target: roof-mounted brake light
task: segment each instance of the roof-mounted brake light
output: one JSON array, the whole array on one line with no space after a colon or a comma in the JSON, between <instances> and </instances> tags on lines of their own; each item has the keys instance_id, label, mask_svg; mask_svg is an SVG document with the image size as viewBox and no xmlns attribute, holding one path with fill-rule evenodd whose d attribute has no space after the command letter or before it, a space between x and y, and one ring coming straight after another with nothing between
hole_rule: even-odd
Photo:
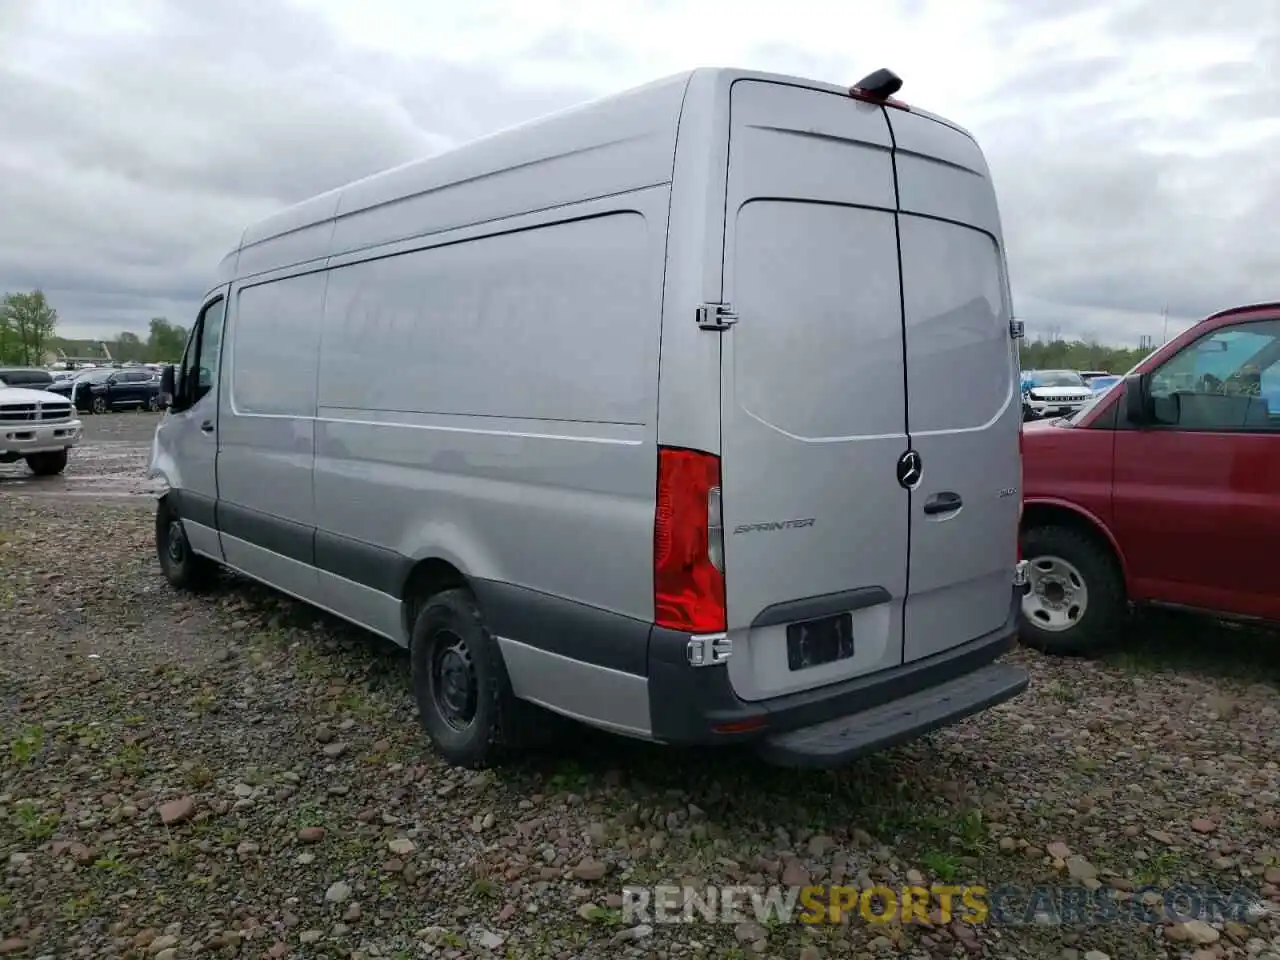
<instances>
[{"instance_id":1,"label":"roof-mounted brake light","mask_svg":"<svg viewBox=\"0 0 1280 960\"><path fill-rule=\"evenodd\" d=\"M869 74L849 89L849 96L862 101L909 111L909 105L892 98L903 86L903 80L887 68L881 68Z\"/></svg>"}]
</instances>

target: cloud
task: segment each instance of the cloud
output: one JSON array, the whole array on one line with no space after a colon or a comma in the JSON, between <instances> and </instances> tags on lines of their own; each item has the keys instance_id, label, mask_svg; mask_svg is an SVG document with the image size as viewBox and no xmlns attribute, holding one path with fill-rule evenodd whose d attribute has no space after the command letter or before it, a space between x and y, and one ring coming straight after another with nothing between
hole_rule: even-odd
<instances>
[{"instance_id":1,"label":"cloud","mask_svg":"<svg viewBox=\"0 0 1280 960\"><path fill-rule=\"evenodd\" d=\"M0 259L0 291L44 287L58 308L67 334L107 336L161 314L188 322L216 264L248 224L290 203L360 177L599 95L700 64L746 65L849 84L879 65L905 77L904 97L973 130L988 154L1000 199L1017 310L1031 330L1133 344L1143 334L1160 337L1167 304L1170 333L1223 306L1274 297L1280 259L1268 229L1280 202L1280 125L1273 106L1280 101L1280 7L1274 0L1241 0L1221 10L1184 0L913 0L881 7L807 0L617 0L612 5L573 0L475 0L460 6L395 0L226 0L203 4L174 0L4 0L0 10Z\"/></svg>"}]
</instances>

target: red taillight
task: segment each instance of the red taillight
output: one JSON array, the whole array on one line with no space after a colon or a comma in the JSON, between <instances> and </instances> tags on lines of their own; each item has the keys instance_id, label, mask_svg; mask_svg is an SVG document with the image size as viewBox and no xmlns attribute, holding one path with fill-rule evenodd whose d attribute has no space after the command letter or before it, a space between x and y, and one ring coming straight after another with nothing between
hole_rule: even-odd
<instances>
[{"instance_id":1,"label":"red taillight","mask_svg":"<svg viewBox=\"0 0 1280 960\"><path fill-rule=\"evenodd\" d=\"M726 628L724 577L713 561L711 538L711 508L713 493L720 487L720 463L718 457L697 451L677 448L659 448L658 478L654 538L654 575L655 621L661 627L698 634L723 632Z\"/></svg>"}]
</instances>

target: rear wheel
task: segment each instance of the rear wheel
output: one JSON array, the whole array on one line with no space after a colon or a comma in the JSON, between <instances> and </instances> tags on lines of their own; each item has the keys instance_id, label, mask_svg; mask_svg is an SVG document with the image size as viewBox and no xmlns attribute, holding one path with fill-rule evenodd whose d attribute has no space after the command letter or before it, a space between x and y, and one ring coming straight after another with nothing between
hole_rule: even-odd
<instances>
[{"instance_id":1,"label":"rear wheel","mask_svg":"<svg viewBox=\"0 0 1280 960\"><path fill-rule=\"evenodd\" d=\"M146 404L146 409L151 412L157 412L160 408L160 402L158 394L149 397Z\"/></svg>"},{"instance_id":2,"label":"rear wheel","mask_svg":"<svg viewBox=\"0 0 1280 960\"><path fill-rule=\"evenodd\" d=\"M1125 619L1127 607L1122 574L1112 553L1094 538L1068 527L1044 526L1026 530L1022 536L1022 556L1028 563L1029 589L1022 602L1021 637L1031 647L1050 654L1077 655L1095 652L1114 640Z\"/></svg>"},{"instance_id":3,"label":"rear wheel","mask_svg":"<svg viewBox=\"0 0 1280 960\"><path fill-rule=\"evenodd\" d=\"M65 448L61 450L29 454L25 459L28 467L36 476L52 476L60 474L64 471L68 461L68 452Z\"/></svg>"},{"instance_id":4,"label":"rear wheel","mask_svg":"<svg viewBox=\"0 0 1280 960\"><path fill-rule=\"evenodd\" d=\"M420 606L413 627L411 647L412 681L420 719L438 752L451 764L476 769L497 763L512 749L524 744L517 723L526 719L525 705L514 698L498 644L485 626L474 596L463 587L435 593Z\"/></svg>"},{"instance_id":5,"label":"rear wheel","mask_svg":"<svg viewBox=\"0 0 1280 960\"><path fill-rule=\"evenodd\" d=\"M206 557L194 553L190 548L182 521L168 496L160 500L157 508L155 536L158 558L165 577L172 586L180 590L195 591L207 588L216 578L217 565Z\"/></svg>"}]
</instances>

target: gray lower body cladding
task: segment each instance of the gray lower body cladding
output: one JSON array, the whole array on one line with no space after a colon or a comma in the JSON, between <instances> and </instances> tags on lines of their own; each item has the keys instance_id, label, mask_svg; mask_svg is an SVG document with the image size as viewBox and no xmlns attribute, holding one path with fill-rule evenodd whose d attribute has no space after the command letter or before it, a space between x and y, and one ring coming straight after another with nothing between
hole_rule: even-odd
<instances>
[{"instance_id":1,"label":"gray lower body cladding","mask_svg":"<svg viewBox=\"0 0 1280 960\"><path fill-rule=\"evenodd\" d=\"M744 702L733 691L726 664L694 668L688 661L688 635L641 620L500 581L473 579L471 583L490 632L501 639L517 693L600 726L669 744L710 745L759 742L762 755L775 762L804 766L830 766L954 721L1018 694L1027 684L1025 671L1002 664L996 672L986 669L1015 644L1021 593L1011 589L1009 615L1000 629L939 654L865 676L762 701ZM188 492L171 491L181 517L401 600L413 562L391 551Z\"/></svg>"},{"instance_id":2,"label":"gray lower body cladding","mask_svg":"<svg viewBox=\"0 0 1280 960\"><path fill-rule=\"evenodd\" d=\"M1015 644L1021 592L1011 589L1009 615L1000 629L939 654L884 671L815 689L757 702L742 701L733 690L726 665L692 667L687 660L688 635L637 620L509 585L480 581L474 586L492 632L576 663L633 678L647 699L650 738L668 744L713 745L760 741L763 752L771 761L821 767L918 735L1015 696L1027 686L1027 674L1019 668L1001 664L995 672L987 669ZM870 737L842 735L847 753L818 743L819 737L782 739L781 735L842 720L853 729L865 713ZM887 717L885 708L896 703L903 707ZM811 748L821 756L804 758Z\"/></svg>"}]
</instances>

